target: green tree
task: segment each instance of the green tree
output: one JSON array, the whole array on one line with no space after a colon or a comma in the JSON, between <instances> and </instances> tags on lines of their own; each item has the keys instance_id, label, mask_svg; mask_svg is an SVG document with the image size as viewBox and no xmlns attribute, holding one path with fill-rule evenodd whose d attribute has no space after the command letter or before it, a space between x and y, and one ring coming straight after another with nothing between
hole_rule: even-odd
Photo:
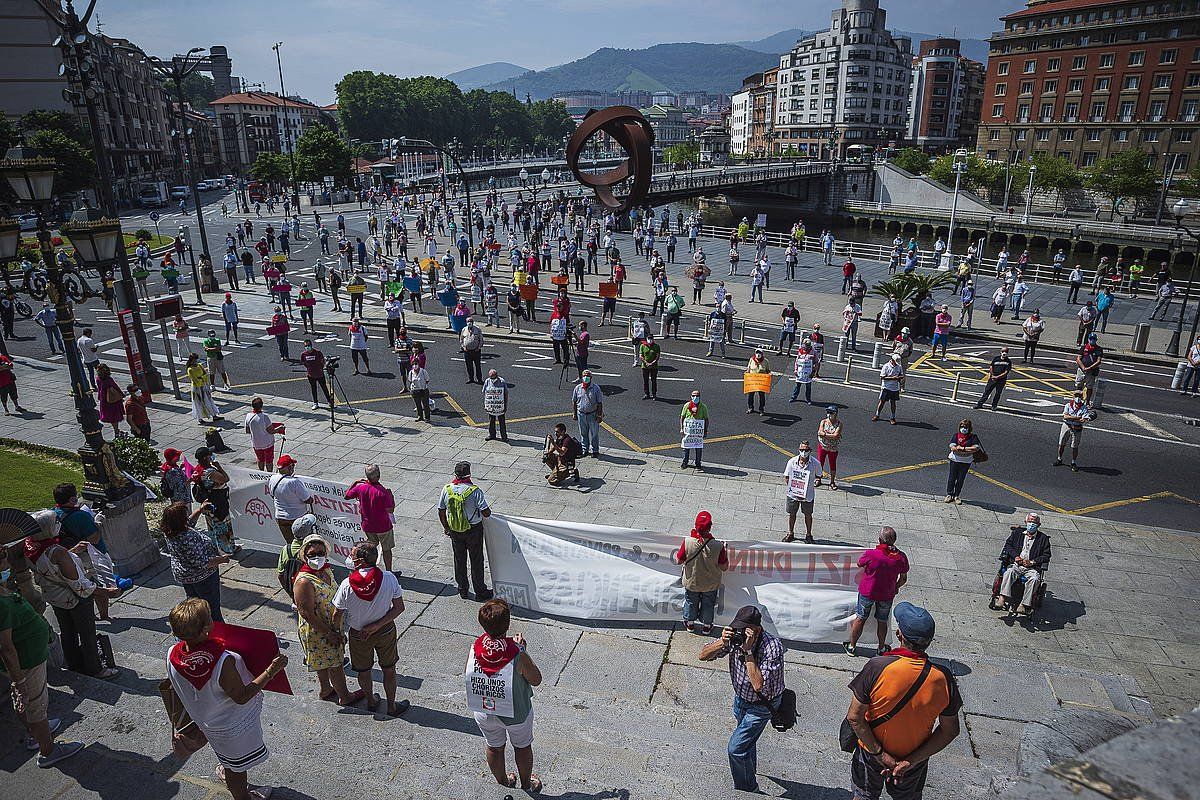
<instances>
[{"instance_id":1,"label":"green tree","mask_svg":"<svg viewBox=\"0 0 1200 800\"><path fill-rule=\"evenodd\" d=\"M297 179L301 181L320 182L326 176L332 176L339 182L346 182L350 175L351 157L350 150L338 134L324 126L314 125L305 130L296 143L296 157Z\"/></svg>"},{"instance_id":2,"label":"green tree","mask_svg":"<svg viewBox=\"0 0 1200 800\"><path fill-rule=\"evenodd\" d=\"M194 110L201 111L208 108L210 103L218 97L214 80L206 75L197 72L185 77L181 83L183 94L183 101L191 106ZM173 81L164 80L162 85L174 102L179 100Z\"/></svg>"},{"instance_id":3,"label":"green tree","mask_svg":"<svg viewBox=\"0 0 1200 800\"><path fill-rule=\"evenodd\" d=\"M16 127L12 124L6 116L0 113L0 153L5 152L17 143L18 139L18 135Z\"/></svg>"},{"instance_id":4,"label":"green tree","mask_svg":"<svg viewBox=\"0 0 1200 800\"><path fill-rule=\"evenodd\" d=\"M1200 197L1200 162L1199 160L1185 176L1177 181L1176 187L1180 194L1193 198Z\"/></svg>"},{"instance_id":5,"label":"green tree","mask_svg":"<svg viewBox=\"0 0 1200 800\"><path fill-rule=\"evenodd\" d=\"M967 170L963 175L961 184L963 188L983 192L987 192L1004 182L1004 166L987 161L972 153L967 156ZM955 173L953 169L954 158L953 154L946 154L935 159L927 172L930 178L951 187L955 184Z\"/></svg>"},{"instance_id":6,"label":"green tree","mask_svg":"<svg viewBox=\"0 0 1200 800\"><path fill-rule=\"evenodd\" d=\"M1082 175L1075 165L1066 159L1059 156L1053 156L1047 153L1039 152L1033 154L1031 162L1034 167L1033 192L1034 200L1039 193L1057 191L1063 192L1078 188L1082 185ZM1026 171L1026 181L1028 181L1028 172Z\"/></svg>"},{"instance_id":7,"label":"green tree","mask_svg":"<svg viewBox=\"0 0 1200 800\"><path fill-rule=\"evenodd\" d=\"M348 73L336 85L339 120L350 137L365 140L393 137L402 132L407 110L406 100L401 90L400 80L392 75L362 70Z\"/></svg>"},{"instance_id":8,"label":"green tree","mask_svg":"<svg viewBox=\"0 0 1200 800\"><path fill-rule=\"evenodd\" d=\"M663 154L664 163L675 165L688 163L697 164L699 160L700 147L698 143L692 142L685 142L670 146L664 149Z\"/></svg>"},{"instance_id":9,"label":"green tree","mask_svg":"<svg viewBox=\"0 0 1200 800\"><path fill-rule=\"evenodd\" d=\"M287 181L289 173L289 164L286 156L278 153L268 153L264 152L257 155L256 159L250 168L250 174L256 180L269 183L280 184Z\"/></svg>"},{"instance_id":10,"label":"green tree","mask_svg":"<svg viewBox=\"0 0 1200 800\"><path fill-rule=\"evenodd\" d=\"M1111 203L1111 210L1114 217L1120 207L1121 201L1128 198L1143 199L1154 195L1157 190L1158 175L1156 170L1151 167L1149 155L1140 149L1131 149L1116 154L1101 161L1085 173L1084 185L1100 194Z\"/></svg>"},{"instance_id":11,"label":"green tree","mask_svg":"<svg viewBox=\"0 0 1200 800\"><path fill-rule=\"evenodd\" d=\"M21 118L20 127L26 134L41 130L56 131L90 149L92 143L90 136L80 123L78 117L68 112L47 110L31 110Z\"/></svg>"},{"instance_id":12,"label":"green tree","mask_svg":"<svg viewBox=\"0 0 1200 800\"><path fill-rule=\"evenodd\" d=\"M560 146L563 138L568 137L574 132L576 125L561 102L553 100L539 100L541 101L527 103L525 107L531 119L534 140L532 145L539 148L554 148Z\"/></svg>"},{"instance_id":13,"label":"green tree","mask_svg":"<svg viewBox=\"0 0 1200 800\"><path fill-rule=\"evenodd\" d=\"M25 139L28 145L56 162L56 177L54 186L55 192L73 192L95 184L96 178L96 166L92 149L81 144L61 131L52 129L42 129L26 133Z\"/></svg>"},{"instance_id":14,"label":"green tree","mask_svg":"<svg viewBox=\"0 0 1200 800\"><path fill-rule=\"evenodd\" d=\"M932 165L932 159L922 150L915 148L904 148L895 152L890 160L893 165L914 175L922 175L928 172Z\"/></svg>"}]
</instances>

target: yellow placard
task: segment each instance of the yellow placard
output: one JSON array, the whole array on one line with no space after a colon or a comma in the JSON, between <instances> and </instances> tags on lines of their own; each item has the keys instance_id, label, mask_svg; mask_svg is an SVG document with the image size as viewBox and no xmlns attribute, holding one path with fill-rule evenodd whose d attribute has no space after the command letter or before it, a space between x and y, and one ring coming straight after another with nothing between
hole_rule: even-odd
<instances>
[{"instance_id":1,"label":"yellow placard","mask_svg":"<svg viewBox=\"0 0 1200 800\"><path fill-rule=\"evenodd\" d=\"M346 290L348 294L360 294L365 293L367 286L364 284L346 284Z\"/></svg>"},{"instance_id":2,"label":"yellow placard","mask_svg":"<svg viewBox=\"0 0 1200 800\"><path fill-rule=\"evenodd\" d=\"M420 265L421 271L428 272L438 266L436 259L427 257L427 258L421 260Z\"/></svg>"},{"instance_id":3,"label":"yellow placard","mask_svg":"<svg viewBox=\"0 0 1200 800\"><path fill-rule=\"evenodd\" d=\"M270 262L275 264L284 263L288 262L288 257L283 254L275 254L270 257Z\"/></svg>"},{"instance_id":4,"label":"yellow placard","mask_svg":"<svg viewBox=\"0 0 1200 800\"><path fill-rule=\"evenodd\" d=\"M771 391L772 375L768 373L750 373L746 372L744 375L743 393L748 394L754 392L761 392L768 393Z\"/></svg>"}]
</instances>

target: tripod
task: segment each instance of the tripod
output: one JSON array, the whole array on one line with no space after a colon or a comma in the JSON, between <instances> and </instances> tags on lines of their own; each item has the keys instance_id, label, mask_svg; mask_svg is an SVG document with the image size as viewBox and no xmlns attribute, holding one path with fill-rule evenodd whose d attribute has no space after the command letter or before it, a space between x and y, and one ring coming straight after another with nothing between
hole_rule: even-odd
<instances>
[{"instance_id":1,"label":"tripod","mask_svg":"<svg viewBox=\"0 0 1200 800\"><path fill-rule=\"evenodd\" d=\"M331 432L336 432L336 426L335 409L337 404L336 399L339 393L345 401L346 406L353 416L356 425L358 421L358 412L350 403L348 396L340 380L337 376L335 371L326 369L326 372L329 378L332 401L330 404L330 424Z\"/></svg>"}]
</instances>

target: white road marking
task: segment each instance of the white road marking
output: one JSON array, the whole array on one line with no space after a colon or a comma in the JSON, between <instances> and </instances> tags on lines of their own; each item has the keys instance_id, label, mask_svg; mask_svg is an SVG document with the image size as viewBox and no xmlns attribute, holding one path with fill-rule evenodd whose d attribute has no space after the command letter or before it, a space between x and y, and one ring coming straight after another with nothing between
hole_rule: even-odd
<instances>
[{"instance_id":1,"label":"white road marking","mask_svg":"<svg viewBox=\"0 0 1200 800\"><path fill-rule=\"evenodd\" d=\"M1162 428L1134 413L1128 412L1121 412L1123 416L1138 426L1159 436L1174 441L1180 441L1179 437L1172 434Z\"/></svg>"},{"instance_id":2,"label":"white road marking","mask_svg":"<svg viewBox=\"0 0 1200 800\"><path fill-rule=\"evenodd\" d=\"M515 368L519 368L539 370L544 371L551 371L551 367L544 367L526 364L514 363L512 366Z\"/></svg>"}]
</instances>

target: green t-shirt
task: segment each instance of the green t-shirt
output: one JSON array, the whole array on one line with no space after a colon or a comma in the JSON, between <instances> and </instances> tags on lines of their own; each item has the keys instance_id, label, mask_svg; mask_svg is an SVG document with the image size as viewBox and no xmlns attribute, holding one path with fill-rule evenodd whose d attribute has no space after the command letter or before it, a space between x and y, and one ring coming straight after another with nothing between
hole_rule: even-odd
<instances>
[{"instance_id":1,"label":"green t-shirt","mask_svg":"<svg viewBox=\"0 0 1200 800\"><path fill-rule=\"evenodd\" d=\"M644 366L648 367L652 367L656 366L661 352L661 347L657 344L653 344L649 345L643 344L640 347L640 356Z\"/></svg>"},{"instance_id":2,"label":"green t-shirt","mask_svg":"<svg viewBox=\"0 0 1200 800\"><path fill-rule=\"evenodd\" d=\"M697 404L697 409L693 412L690 407L691 403L684 403L680 415L681 419L697 419L708 420L708 412L706 404L702 402Z\"/></svg>"},{"instance_id":3,"label":"green t-shirt","mask_svg":"<svg viewBox=\"0 0 1200 800\"><path fill-rule=\"evenodd\" d=\"M6 596L0 596L0 631L10 630L20 666L22 670L30 669L48 661L49 626L46 620L36 612L28 602L17 593ZM4 664L0 661L0 670L4 670Z\"/></svg>"}]
</instances>

